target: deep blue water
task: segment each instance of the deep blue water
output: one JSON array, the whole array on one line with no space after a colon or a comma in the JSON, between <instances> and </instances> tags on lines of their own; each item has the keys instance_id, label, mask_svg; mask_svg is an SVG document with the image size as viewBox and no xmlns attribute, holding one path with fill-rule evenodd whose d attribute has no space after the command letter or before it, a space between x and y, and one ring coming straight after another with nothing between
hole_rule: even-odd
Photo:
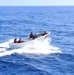
<instances>
[{"instance_id":1,"label":"deep blue water","mask_svg":"<svg viewBox=\"0 0 74 75\"><path fill-rule=\"evenodd\" d=\"M28 6L28 7L23 6L13 7L9 7L1 6L0 9L0 75L74 75L74 8L73 6L69 7L70 6L64 7L66 6L60 7L62 6L54 7L56 6L39 7L33 6L33 7ZM42 32L45 31L51 32L50 36L49 34L49 40L51 37L51 41L52 42L48 41L49 45L45 45L44 42L40 44L38 42L39 46L36 43L34 46L34 51L40 50L40 53L38 53L39 51L32 54L32 52L30 55L30 51L32 50L33 53L33 49L29 49L27 53L25 52L27 51L26 48L22 49L21 48L19 53L19 49L18 49L13 52L14 49L12 49L8 48L8 43L16 37L16 38L20 38L25 39L23 38L29 37L30 32L34 32L32 33L37 34ZM59 48L62 53L59 53L57 49L56 53L54 49L56 49L55 47ZM47 54L44 54L45 51L48 51ZM42 48L40 48L40 46L45 46ZM53 52L52 54L52 50L53 48ZM52 49L49 48L53 47L52 48ZM42 49L42 54L41 52ZM8 51L9 53L6 52ZM26 47L28 48L28 46Z\"/></svg>"}]
</instances>

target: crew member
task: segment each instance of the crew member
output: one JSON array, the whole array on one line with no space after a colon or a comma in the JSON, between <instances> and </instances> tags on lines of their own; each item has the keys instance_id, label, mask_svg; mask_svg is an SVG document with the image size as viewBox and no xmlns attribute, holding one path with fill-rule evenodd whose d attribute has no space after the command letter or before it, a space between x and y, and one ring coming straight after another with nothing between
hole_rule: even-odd
<instances>
[{"instance_id":1,"label":"crew member","mask_svg":"<svg viewBox=\"0 0 74 75\"><path fill-rule=\"evenodd\" d=\"M42 33L43 36L48 33L45 31Z\"/></svg>"},{"instance_id":2,"label":"crew member","mask_svg":"<svg viewBox=\"0 0 74 75\"><path fill-rule=\"evenodd\" d=\"M30 38L33 38L34 36L32 32L30 34Z\"/></svg>"},{"instance_id":3,"label":"crew member","mask_svg":"<svg viewBox=\"0 0 74 75\"><path fill-rule=\"evenodd\" d=\"M17 39L15 37L14 42L14 43L18 43Z\"/></svg>"},{"instance_id":4,"label":"crew member","mask_svg":"<svg viewBox=\"0 0 74 75\"><path fill-rule=\"evenodd\" d=\"M18 43L22 43L23 41L22 42L21 37L18 42Z\"/></svg>"}]
</instances>

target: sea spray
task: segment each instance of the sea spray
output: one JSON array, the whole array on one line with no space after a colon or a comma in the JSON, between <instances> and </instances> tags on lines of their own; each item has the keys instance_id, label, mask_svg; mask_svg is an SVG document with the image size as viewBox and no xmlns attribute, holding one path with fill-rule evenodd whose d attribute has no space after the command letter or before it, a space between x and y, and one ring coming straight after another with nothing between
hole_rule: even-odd
<instances>
[{"instance_id":1,"label":"sea spray","mask_svg":"<svg viewBox=\"0 0 74 75\"><path fill-rule=\"evenodd\" d=\"M61 51L58 47L52 46L50 42L51 42L51 38L46 38L44 41L40 40L34 40L34 41L29 43L22 48L17 49L13 49L9 48L9 45L8 44L14 40L12 38L10 41L3 43L0 44L0 49L1 53L0 51L0 56L10 55L14 53L18 53L21 54L25 53L32 54L46 54L57 53L61 53Z\"/></svg>"}]
</instances>

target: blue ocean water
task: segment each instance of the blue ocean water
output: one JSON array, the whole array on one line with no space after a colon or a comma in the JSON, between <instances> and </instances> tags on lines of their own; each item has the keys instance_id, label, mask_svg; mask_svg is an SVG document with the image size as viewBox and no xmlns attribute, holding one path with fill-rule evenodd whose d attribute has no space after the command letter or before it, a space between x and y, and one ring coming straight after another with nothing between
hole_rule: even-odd
<instances>
[{"instance_id":1,"label":"blue ocean water","mask_svg":"<svg viewBox=\"0 0 74 75\"><path fill-rule=\"evenodd\" d=\"M0 75L74 75L74 36L73 38L74 32L74 7L72 6L41 6L43 7L37 6L17 6L19 7L13 6L1 6L0 9ZM13 40L16 36L16 38L20 38L24 39L28 37L29 37L30 32L32 32L35 34L42 33L43 31L47 31L52 33L49 36L48 41L47 38L44 42L42 41L37 41L33 44L30 44L21 49L13 49L9 48L9 42Z\"/></svg>"}]
</instances>

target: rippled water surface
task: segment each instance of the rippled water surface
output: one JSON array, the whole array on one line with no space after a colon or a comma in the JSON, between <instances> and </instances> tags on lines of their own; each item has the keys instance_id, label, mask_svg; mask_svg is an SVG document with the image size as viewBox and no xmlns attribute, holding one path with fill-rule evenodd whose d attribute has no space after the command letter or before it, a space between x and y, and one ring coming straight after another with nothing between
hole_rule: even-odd
<instances>
[{"instance_id":1,"label":"rippled water surface","mask_svg":"<svg viewBox=\"0 0 74 75\"><path fill-rule=\"evenodd\" d=\"M32 7L26 6L28 7L23 6L19 7L21 6L15 7L16 6L10 7L6 6L8 7L2 6L4 7L0 7L0 75L74 75L74 7L59 7L61 6L55 7L56 6L48 7L35 7L37 6ZM51 33L48 37L48 38L43 41L39 40L34 41L34 43L28 43L28 45L25 45L24 48L18 49L11 49L9 46L10 41L13 41L14 38L20 38L24 39L28 37L29 37L30 32L32 32L35 34L42 33L43 31L47 31Z\"/></svg>"}]
</instances>

